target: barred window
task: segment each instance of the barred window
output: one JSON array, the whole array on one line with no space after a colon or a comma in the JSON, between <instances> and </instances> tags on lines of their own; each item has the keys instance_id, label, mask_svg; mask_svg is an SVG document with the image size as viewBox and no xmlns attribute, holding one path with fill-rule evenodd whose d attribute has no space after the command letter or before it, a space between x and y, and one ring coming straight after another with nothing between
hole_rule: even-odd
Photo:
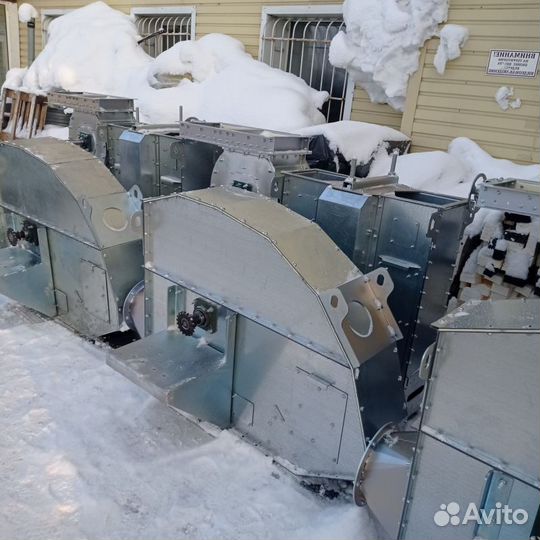
<instances>
[{"instance_id":1,"label":"barred window","mask_svg":"<svg viewBox=\"0 0 540 540\"><path fill-rule=\"evenodd\" d=\"M272 66L294 74L302 78L314 89L327 91L330 95L330 99L324 106L322 111L328 122L342 120L348 116L347 106L348 90L348 76L346 70L332 66L328 59L330 42L335 35L345 27L342 16L338 15L326 16L307 16L297 15L291 16L267 15L262 31L261 40L261 60Z\"/></svg>"},{"instance_id":2,"label":"barred window","mask_svg":"<svg viewBox=\"0 0 540 540\"><path fill-rule=\"evenodd\" d=\"M192 39L192 16L190 13L174 14L139 14L135 13L135 20L139 35L143 38L154 35L148 39L144 41L141 45L150 56L156 57L164 51L170 48L179 42Z\"/></svg>"}]
</instances>

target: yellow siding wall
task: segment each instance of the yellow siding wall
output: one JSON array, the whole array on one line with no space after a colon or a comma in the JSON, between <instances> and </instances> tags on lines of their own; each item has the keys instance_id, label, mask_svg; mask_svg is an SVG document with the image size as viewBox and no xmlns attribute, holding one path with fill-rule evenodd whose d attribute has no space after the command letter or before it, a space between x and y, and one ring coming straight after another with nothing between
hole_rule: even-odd
<instances>
[{"instance_id":1,"label":"yellow siding wall","mask_svg":"<svg viewBox=\"0 0 540 540\"><path fill-rule=\"evenodd\" d=\"M351 118L355 120L384 125L400 130L402 119L402 113L385 104L376 104L371 102L366 92L358 86L355 89Z\"/></svg>"},{"instance_id":2,"label":"yellow siding wall","mask_svg":"<svg viewBox=\"0 0 540 540\"><path fill-rule=\"evenodd\" d=\"M489 76L485 73L490 49L540 50L540 5L538 0L451 0L448 22L468 26L470 36L460 58L448 63L444 75L439 75L433 67L433 60L439 41L434 39L427 43L423 71L417 74L409 89L408 101L403 120L402 129L412 135L414 151L438 149L446 150L450 141L457 136L465 136L474 140L493 156L528 163L538 163L540 148L540 82L538 74L534 79ZM515 96L522 100L521 108L502 111L494 99L495 92L502 86L514 87Z\"/></svg>"},{"instance_id":3,"label":"yellow siding wall","mask_svg":"<svg viewBox=\"0 0 540 540\"><path fill-rule=\"evenodd\" d=\"M109 5L124 12L128 13L132 7L171 6L179 7L183 5L196 7L196 33L198 37L214 32L229 34L241 40L245 45L247 49L254 57L258 56L259 48L261 19L263 6L342 4L342 0L232 0L223 0L218 2L210 0L194 0L190 1L166 0L110 0ZM370 102L365 92L360 88L355 89L352 111L352 119L388 125L399 129L402 115L386 105L377 105ZM36 0L31 3L39 10L54 9L73 9L87 4L90 0ZM27 46L26 25L20 25L20 38L21 66L27 65ZM40 21L36 23L36 51L41 50L41 28Z\"/></svg>"}]
</instances>

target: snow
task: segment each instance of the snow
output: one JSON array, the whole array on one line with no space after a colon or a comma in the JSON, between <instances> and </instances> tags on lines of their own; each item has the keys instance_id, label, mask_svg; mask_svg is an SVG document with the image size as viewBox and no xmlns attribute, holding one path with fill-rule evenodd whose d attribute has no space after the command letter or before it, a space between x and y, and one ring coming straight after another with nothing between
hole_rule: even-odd
<instances>
[{"instance_id":1,"label":"snow","mask_svg":"<svg viewBox=\"0 0 540 540\"><path fill-rule=\"evenodd\" d=\"M257 61L246 52L243 44L234 38L219 34L209 34L196 41L180 42L153 60L137 43L138 32L131 18L101 2L95 2L54 19L48 27L48 38L46 46L26 72L17 71L8 75L9 86L32 92L45 92L55 89L92 92L136 98L142 121L154 123L177 122L179 105L183 107L184 117L196 117L202 120L232 122L253 126L287 131L323 122L324 118L319 110L328 98L328 93L312 89L300 78ZM164 88L162 82L172 75L180 79L174 86Z\"/></svg>"},{"instance_id":2,"label":"snow","mask_svg":"<svg viewBox=\"0 0 540 540\"><path fill-rule=\"evenodd\" d=\"M29 22L33 19L37 19L39 15L37 11L34 6L28 3L22 3L18 9L18 17L20 22L24 24Z\"/></svg>"},{"instance_id":3,"label":"snow","mask_svg":"<svg viewBox=\"0 0 540 540\"><path fill-rule=\"evenodd\" d=\"M475 176L482 171L489 178L497 178L501 177L540 181L540 164L528 165L523 165L517 164L509 160L494 158L477 144L465 137L460 137L453 140L449 146L449 153L459 159L465 164L470 176Z\"/></svg>"},{"instance_id":4,"label":"snow","mask_svg":"<svg viewBox=\"0 0 540 540\"><path fill-rule=\"evenodd\" d=\"M375 538L377 533L367 511L342 498L330 500L311 493L259 451L230 432L221 432L214 439L196 424L177 414L105 365L106 350L81 339L56 323L43 320L29 311L0 297L0 357L2 361L2 375L0 379L0 485L0 510L1 536L12 540L47 538L53 540L79 538L124 539L209 538Z\"/></svg>"},{"instance_id":5,"label":"snow","mask_svg":"<svg viewBox=\"0 0 540 540\"><path fill-rule=\"evenodd\" d=\"M534 256L524 250L520 250L518 251L508 251L505 258L504 267L505 274L512 277L522 279L527 279L529 273L529 269L533 262Z\"/></svg>"},{"instance_id":6,"label":"snow","mask_svg":"<svg viewBox=\"0 0 540 540\"><path fill-rule=\"evenodd\" d=\"M473 221L465 228L464 232L465 236L473 237L474 236L480 235L485 226L491 226L498 230L500 229L502 234L502 226L500 226L504 217L504 213L501 211L484 208L480 208L476 213ZM497 248L501 249L500 244Z\"/></svg>"},{"instance_id":7,"label":"snow","mask_svg":"<svg viewBox=\"0 0 540 540\"><path fill-rule=\"evenodd\" d=\"M446 20L448 11L448 0L345 0L343 7L343 15L346 26L346 32L339 32L332 41L329 53L329 60L335 66L347 69L353 79L366 90L372 102L387 103L401 112L404 108L408 81L411 75L418 69L420 50L426 40L437 34L438 24Z\"/></svg>"},{"instance_id":8,"label":"snow","mask_svg":"<svg viewBox=\"0 0 540 540\"><path fill-rule=\"evenodd\" d=\"M7 71L5 80L1 88L6 88L15 90L21 87L23 79L27 72L27 68L13 68Z\"/></svg>"},{"instance_id":9,"label":"snow","mask_svg":"<svg viewBox=\"0 0 540 540\"><path fill-rule=\"evenodd\" d=\"M438 151L412 153L397 157L396 173L399 177L399 182L414 188L459 197L468 197L474 178L480 173L486 174L487 178L493 178L506 177L540 181L540 165L520 165L504 159L498 159L493 157L472 140L464 137L459 137L450 142L448 152ZM368 176L377 176L387 174L390 168L391 157L380 152L371 168Z\"/></svg>"},{"instance_id":10,"label":"snow","mask_svg":"<svg viewBox=\"0 0 540 540\"><path fill-rule=\"evenodd\" d=\"M514 87L501 86L497 91L495 95L495 100L499 106L503 110L507 110L510 108L516 109L521 107L521 99L519 98L510 101L510 99L514 94Z\"/></svg>"},{"instance_id":11,"label":"snow","mask_svg":"<svg viewBox=\"0 0 540 540\"><path fill-rule=\"evenodd\" d=\"M418 189L463 197L469 196L470 185L467 181L467 172L462 162L446 152L440 151L413 153L398 157L396 167L396 173L399 177L399 183ZM391 162L391 157L382 156L375 161L370 170L369 176L378 176L388 174Z\"/></svg>"},{"instance_id":12,"label":"snow","mask_svg":"<svg viewBox=\"0 0 540 540\"><path fill-rule=\"evenodd\" d=\"M317 125L297 130L296 133L306 136L313 136L322 134L329 142L330 148L335 152L340 152L344 157L348 161L355 159L360 163L368 162L375 153L383 146L385 141L407 141L408 137L402 133L392 128L363 122L351 121L341 121L337 122Z\"/></svg>"},{"instance_id":13,"label":"snow","mask_svg":"<svg viewBox=\"0 0 540 540\"><path fill-rule=\"evenodd\" d=\"M440 30L440 42L434 58L434 65L438 73L442 75L445 71L447 62L459 58L461 54L461 50L467 41L469 36L469 32L467 28L463 26L454 24L447 24Z\"/></svg>"}]
</instances>

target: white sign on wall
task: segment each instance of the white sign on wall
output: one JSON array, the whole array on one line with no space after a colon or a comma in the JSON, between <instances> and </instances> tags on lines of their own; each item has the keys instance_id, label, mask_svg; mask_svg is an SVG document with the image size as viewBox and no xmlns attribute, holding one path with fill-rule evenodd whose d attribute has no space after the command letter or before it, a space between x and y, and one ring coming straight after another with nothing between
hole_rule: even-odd
<instances>
[{"instance_id":1,"label":"white sign on wall","mask_svg":"<svg viewBox=\"0 0 540 540\"><path fill-rule=\"evenodd\" d=\"M492 75L512 77L519 77L532 78L536 76L538 66L540 57L540 52L536 51L504 50L491 50L487 70L487 75Z\"/></svg>"}]
</instances>

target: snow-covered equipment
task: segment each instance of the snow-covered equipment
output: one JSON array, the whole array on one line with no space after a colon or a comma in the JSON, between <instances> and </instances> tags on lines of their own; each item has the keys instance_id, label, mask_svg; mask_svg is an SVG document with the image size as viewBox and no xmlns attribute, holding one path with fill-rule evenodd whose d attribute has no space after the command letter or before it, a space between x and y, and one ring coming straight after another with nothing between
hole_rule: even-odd
<instances>
[{"instance_id":1,"label":"snow-covered equipment","mask_svg":"<svg viewBox=\"0 0 540 540\"><path fill-rule=\"evenodd\" d=\"M49 107L62 108L66 112L71 115L69 123L69 140L78 144L83 148L93 154L105 163L107 159L108 145L108 134L107 127L112 124L119 126L132 126L135 122L135 111L133 99L128 98L83 92L49 92L47 98Z\"/></svg>"},{"instance_id":2,"label":"snow-covered equipment","mask_svg":"<svg viewBox=\"0 0 540 540\"><path fill-rule=\"evenodd\" d=\"M355 485L355 498L358 504L367 504L392 538L414 539L418 538L451 539L479 538L488 539L528 539L539 535L540 476L538 466L540 399L538 384L540 377L540 299L493 301L471 301L434 323L438 331L436 342L425 353L421 369L428 382L424 401L419 433L401 432L394 426L385 426L373 439L361 462Z\"/></svg>"},{"instance_id":3,"label":"snow-covered equipment","mask_svg":"<svg viewBox=\"0 0 540 540\"><path fill-rule=\"evenodd\" d=\"M122 312L124 299L128 292L142 277L142 225L141 200L135 191L127 192L97 158L70 143L49 138L0 143L0 243L0 292L51 317L55 316L85 336L99 336L119 330L125 321Z\"/></svg>"},{"instance_id":4,"label":"snow-covered equipment","mask_svg":"<svg viewBox=\"0 0 540 540\"><path fill-rule=\"evenodd\" d=\"M468 214L467 202L463 199L415 190L396 184L397 177L392 175L359 180L335 173L314 169L310 170L286 172L276 194L282 204L317 223L362 272L369 272L377 268L386 268L392 277L394 292L389 299L389 305L397 320L404 338L397 345L410 413L418 408L424 383L418 375L422 353L435 337L435 331L430 325L446 312L455 259L459 247L463 226Z\"/></svg>"},{"instance_id":5,"label":"snow-covered equipment","mask_svg":"<svg viewBox=\"0 0 540 540\"><path fill-rule=\"evenodd\" d=\"M299 475L352 480L367 437L388 421L399 421L405 415L402 383L394 344L401 334L386 301L393 287L389 273L382 268L363 275L318 225L261 194L230 187L215 187L146 200L144 204L145 301L144 338L111 352L109 364L168 405L223 427L232 427L279 459L281 463Z\"/></svg>"},{"instance_id":6,"label":"snow-covered equipment","mask_svg":"<svg viewBox=\"0 0 540 540\"><path fill-rule=\"evenodd\" d=\"M49 104L72 111L69 127L69 139L95 155L105 163L127 190L136 184L145 198L220 185L233 186L270 196L275 190L276 183L281 181L283 170L308 168L306 157L309 153L309 136L230 124L201 122L194 119L183 121L174 124L158 125L139 123L132 99L85 93L53 92L49 94Z\"/></svg>"},{"instance_id":7,"label":"snow-covered equipment","mask_svg":"<svg viewBox=\"0 0 540 540\"><path fill-rule=\"evenodd\" d=\"M540 191L538 182L512 178L502 178L488 179L483 175L479 175L473 185L470 196L470 205L473 212L479 211L472 225L468 228L458 260L455 282L453 292L459 301L466 301L472 299L488 299L527 298L540 295Z\"/></svg>"}]
</instances>

